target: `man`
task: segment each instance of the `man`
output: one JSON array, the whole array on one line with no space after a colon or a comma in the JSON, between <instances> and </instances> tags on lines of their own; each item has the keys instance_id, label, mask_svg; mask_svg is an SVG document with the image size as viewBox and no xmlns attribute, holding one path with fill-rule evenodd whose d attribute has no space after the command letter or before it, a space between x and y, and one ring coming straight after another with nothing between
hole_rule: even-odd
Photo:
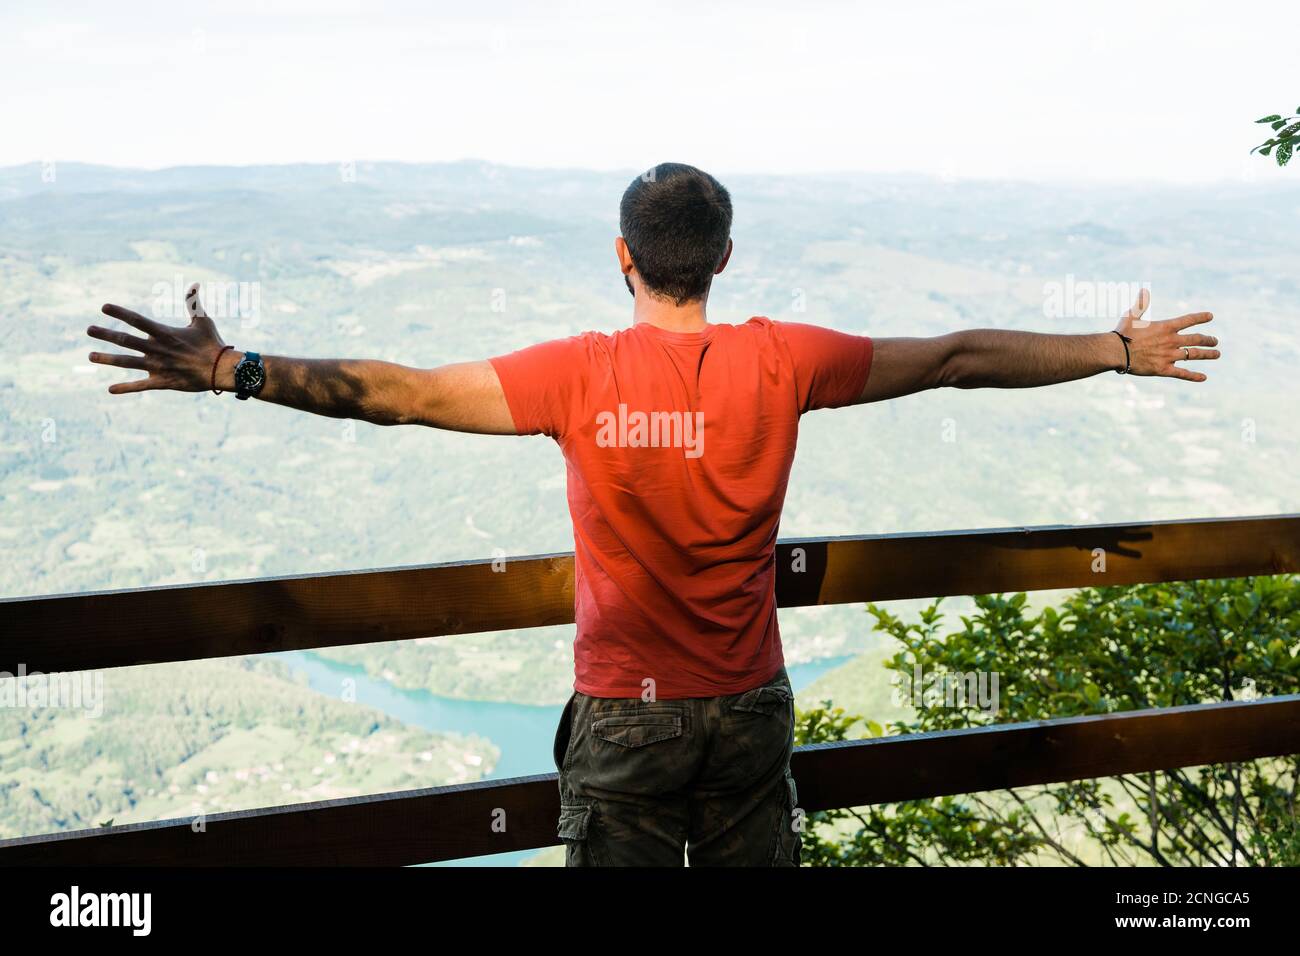
<instances>
[{"instance_id":1,"label":"man","mask_svg":"<svg viewBox=\"0 0 1300 956\"><path fill-rule=\"evenodd\" d=\"M147 378L111 385L114 395L155 389L227 391L333 417L503 435L546 434L559 443L568 464L568 497L575 535L576 681L554 742L562 805L558 831L570 865L681 865L686 850L693 865L798 865L800 814L789 766L793 736L793 694L783 664L774 593L774 547L801 415L807 412L884 400L936 387L1032 387L1114 371L1203 381L1205 376L1175 363L1219 358L1214 337L1183 331L1212 319L1208 312L1146 323L1146 292L1114 331L1079 335L973 330L926 338L873 338L758 317L739 325L709 323L705 313L711 282L732 256L730 195L714 177L688 165L662 164L633 181L622 198L616 256L634 302L632 327L550 341L488 360L421 370L367 360L309 360L241 353L224 344L191 288L188 327L168 327L113 304L102 309L147 337L92 326L87 334L139 354L91 353L92 362L149 372Z\"/></svg>"}]
</instances>

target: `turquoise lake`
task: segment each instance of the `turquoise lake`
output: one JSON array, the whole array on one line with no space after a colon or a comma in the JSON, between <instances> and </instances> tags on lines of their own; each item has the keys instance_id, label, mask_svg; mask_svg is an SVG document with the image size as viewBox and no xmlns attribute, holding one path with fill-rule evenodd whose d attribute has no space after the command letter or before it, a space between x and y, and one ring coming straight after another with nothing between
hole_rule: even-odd
<instances>
[{"instance_id":1,"label":"turquoise lake","mask_svg":"<svg viewBox=\"0 0 1300 956\"><path fill-rule=\"evenodd\" d=\"M424 690L405 690L367 674L362 667L330 661L307 651L292 651L273 656L304 676L312 689L337 699L343 679L355 681L357 703L373 708L407 724L435 731L480 735L489 739L502 750L500 760L486 779L497 779L555 772L551 748L563 705L535 706L493 701L474 701L441 697ZM852 658L835 657L787 667L795 692ZM523 851L437 864L461 866L514 866L541 851Z\"/></svg>"}]
</instances>

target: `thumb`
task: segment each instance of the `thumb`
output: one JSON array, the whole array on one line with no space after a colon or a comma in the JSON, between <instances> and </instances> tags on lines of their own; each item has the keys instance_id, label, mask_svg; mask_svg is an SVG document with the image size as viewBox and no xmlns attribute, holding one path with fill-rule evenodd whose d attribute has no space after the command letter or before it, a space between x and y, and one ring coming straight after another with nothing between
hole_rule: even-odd
<instances>
[{"instance_id":1,"label":"thumb","mask_svg":"<svg viewBox=\"0 0 1300 956\"><path fill-rule=\"evenodd\" d=\"M1144 288L1139 291L1139 293L1133 305L1125 315L1123 321L1140 327L1148 324L1141 319L1148 307L1150 300L1150 291Z\"/></svg>"},{"instance_id":2,"label":"thumb","mask_svg":"<svg viewBox=\"0 0 1300 956\"><path fill-rule=\"evenodd\" d=\"M191 326L200 320L208 320L208 317L202 305L199 295L199 283L193 283L187 292L186 297L186 308L191 320Z\"/></svg>"}]
</instances>

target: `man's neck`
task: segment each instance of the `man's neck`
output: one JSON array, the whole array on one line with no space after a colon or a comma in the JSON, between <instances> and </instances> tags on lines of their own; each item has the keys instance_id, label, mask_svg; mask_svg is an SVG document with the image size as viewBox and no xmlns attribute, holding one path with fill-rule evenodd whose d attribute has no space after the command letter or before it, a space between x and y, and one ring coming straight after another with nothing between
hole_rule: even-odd
<instances>
[{"instance_id":1,"label":"man's neck","mask_svg":"<svg viewBox=\"0 0 1300 956\"><path fill-rule=\"evenodd\" d=\"M636 297L634 304L633 324L646 323L667 331L680 332L694 332L703 331L708 325L706 314L706 300L695 301L679 306L670 300L660 299L643 294Z\"/></svg>"}]
</instances>

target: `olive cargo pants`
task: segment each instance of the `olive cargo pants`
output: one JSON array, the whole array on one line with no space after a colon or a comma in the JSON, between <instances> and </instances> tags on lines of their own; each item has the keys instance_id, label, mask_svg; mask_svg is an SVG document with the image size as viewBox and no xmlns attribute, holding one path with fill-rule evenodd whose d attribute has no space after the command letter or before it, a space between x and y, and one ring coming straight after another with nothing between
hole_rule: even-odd
<instances>
[{"instance_id":1,"label":"olive cargo pants","mask_svg":"<svg viewBox=\"0 0 1300 956\"><path fill-rule=\"evenodd\" d=\"M557 834L565 844L567 866L682 866L687 852L692 866L798 866L803 813L797 809L797 791L788 766L793 747L794 695L784 667L769 682L748 691L728 696L644 702L638 698L594 698L575 691L565 708L553 743L562 804Z\"/></svg>"}]
</instances>

